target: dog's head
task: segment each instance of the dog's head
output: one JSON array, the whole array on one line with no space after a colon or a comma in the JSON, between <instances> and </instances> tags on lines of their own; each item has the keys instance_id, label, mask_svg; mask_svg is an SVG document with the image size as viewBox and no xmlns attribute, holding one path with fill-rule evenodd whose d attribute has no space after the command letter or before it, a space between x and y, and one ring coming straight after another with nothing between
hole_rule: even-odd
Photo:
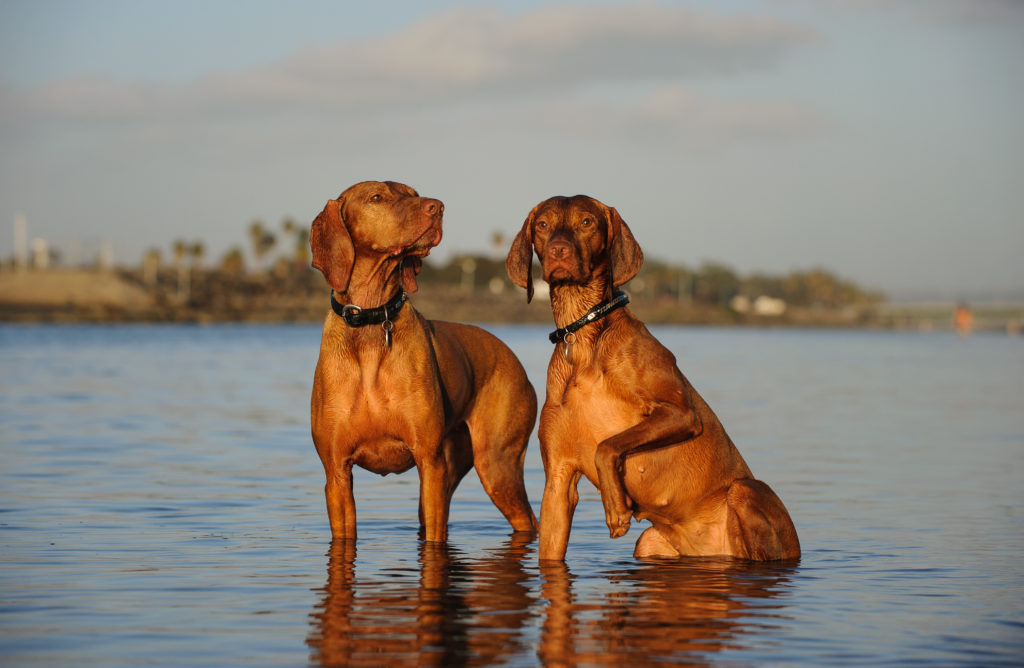
<instances>
[{"instance_id":1,"label":"dog's head","mask_svg":"<svg viewBox=\"0 0 1024 668\"><path fill-rule=\"evenodd\" d=\"M514 283L527 289L527 300L532 300L532 258L535 251L540 261L543 279L553 286L565 284L586 285L598 276L606 276L609 284L618 287L633 278L642 266L643 255L631 232L616 210L588 196L578 195L571 197L558 196L547 199L533 208L513 242L506 263L508 274Z\"/></svg>"},{"instance_id":2,"label":"dog's head","mask_svg":"<svg viewBox=\"0 0 1024 668\"><path fill-rule=\"evenodd\" d=\"M350 281L356 255L365 253L395 258L401 263L402 285L407 292L416 292L416 278L422 259L441 241L444 204L436 199L420 197L412 187L392 181L368 181L355 184L346 190L336 200L329 200L312 224L309 239L312 255L312 266L322 272L333 289L340 293L345 292Z\"/></svg>"}]
</instances>

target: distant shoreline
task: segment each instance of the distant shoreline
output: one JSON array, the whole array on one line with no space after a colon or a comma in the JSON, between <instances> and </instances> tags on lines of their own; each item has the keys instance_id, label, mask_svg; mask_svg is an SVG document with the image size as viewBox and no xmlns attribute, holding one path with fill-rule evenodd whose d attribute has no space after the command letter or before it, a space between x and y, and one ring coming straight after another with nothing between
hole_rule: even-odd
<instances>
[{"instance_id":1,"label":"distant shoreline","mask_svg":"<svg viewBox=\"0 0 1024 668\"><path fill-rule=\"evenodd\" d=\"M211 272L188 286L188 299L182 296L185 289L172 277L148 285L131 271L72 269L0 271L0 322L7 323L267 323L321 323L329 308L329 288L317 274L299 281L276 278L268 275L227 278ZM952 330L952 303L890 304L836 308L790 307L779 315L757 315L728 308L678 300L674 298L646 299L634 295L630 308L640 318L651 324L783 327L809 327L938 330ZM428 318L466 322L552 324L547 300L539 299L528 305L523 290L466 290L454 285L421 281L420 290L410 297L414 307ZM1020 332L1024 319L1024 304L980 305L975 308L974 331Z\"/></svg>"}]
</instances>

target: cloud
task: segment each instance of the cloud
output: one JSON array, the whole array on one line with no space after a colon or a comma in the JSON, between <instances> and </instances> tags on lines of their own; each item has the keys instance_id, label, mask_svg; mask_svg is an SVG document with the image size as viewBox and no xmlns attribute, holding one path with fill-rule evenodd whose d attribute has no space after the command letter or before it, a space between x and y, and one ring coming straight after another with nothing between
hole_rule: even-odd
<instances>
[{"instance_id":1,"label":"cloud","mask_svg":"<svg viewBox=\"0 0 1024 668\"><path fill-rule=\"evenodd\" d=\"M274 65L235 73L221 73L184 84L144 82L119 82L96 75L61 80L27 90L9 88L0 115L6 121L43 118L97 122L231 115L270 115L298 110L325 113L394 110L576 91L592 85L649 83L711 75L724 76L769 69L790 51L819 38L805 27L773 18L711 15L684 8L639 3L598 6L557 5L510 16L497 9L453 9L381 38L303 50Z\"/></svg>"},{"instance_id":2,"label":"cloud","mask_svg":"<svg viewBox=\"0 0 1024 668\"><path fill-rule=\"evenodd\" d=\"M800 136L829 128L831 121L815 109L788 100L744 99L725 99L708 97L691 86L678 82L658 85L637 100L613 101L586 99L570 99L555 105L535 108L530 113L536 126L563 133L596 136L614 135L622 139L658 144L681 142L691 146L733 139L751 140Z\"/></svg>"},{"instance_id":3,"label":"cloud","mask_svg":"<svg viewBox=\"0 0 1024 668\"><path fill-rule=\"evenodd\" d=\"M779 100L743 100L711 99L679 84L670 84L657 88L636 107L640 114L651 121L661 121L677 127L686 124L695 132L716 134L741 135L747 138L755 138L761 136L794 135L824 128L828 123L826 118L814 110L791 101Z\"/></svg>"}]
</instances>

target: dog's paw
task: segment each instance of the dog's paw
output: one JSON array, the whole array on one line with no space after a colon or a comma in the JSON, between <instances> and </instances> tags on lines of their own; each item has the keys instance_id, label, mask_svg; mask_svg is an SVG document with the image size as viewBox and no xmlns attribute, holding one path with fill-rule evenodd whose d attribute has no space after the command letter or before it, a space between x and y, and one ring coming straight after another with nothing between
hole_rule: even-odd
<instances>
[{"instance_id":1,"label":"dog's paw","mask_svg":"<svg viewBox=\"0 0 1024 668\"><path fill-rule=\"evenodd\" d=\"M629 531L632 514L628 509L623 508L621 512L617 511L610 511L606 510L606 522L612 539L624 536Z\"/></svg>"}]
</instances>

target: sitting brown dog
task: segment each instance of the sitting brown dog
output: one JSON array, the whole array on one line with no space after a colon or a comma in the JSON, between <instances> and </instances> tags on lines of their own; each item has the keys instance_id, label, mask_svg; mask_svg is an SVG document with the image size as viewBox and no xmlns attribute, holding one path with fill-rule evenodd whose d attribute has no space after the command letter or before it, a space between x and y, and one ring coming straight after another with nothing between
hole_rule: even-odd
<instances>
[{"instance_id":1,"label":"sitting brown dog","mask_svg":"<svg viewBox=\"0 0 1024 668\"><path fill-rule=\"evenodd\" d=\"M393 182L363 182L350 187L335 200L330 200L312 224L310 239L314 266L324 274L333 291L324 327L311 400L312 437L326 472L325 494L332 533L335 538L356 538L356 518L352 482L353 464L382 475L403 472L416 465L420 479L419 515L421 536L428 541L446 541L450 500L460 480L474 465L485 490L516 532L536 532L536 523L523 483L523 458L536 416L537 396L517 358L499 339L473 326L424 319L406 300L406 294L414 292L421 261L441 239L442 202L421 197L411 187Z\"/></svg>"},{"instance_id":2,"label":"sitting brown dog","mask_svg":"<svg viewBox=\"0 0 1024 668\"><path fill-rule=\"evenodd\" d=\"M767 484L756 480L713 412L680 371L673 356L624 305L629 298L615 289L635 276L644 262L641 250L616 210L592 198L580 195L547 199L532 210L513 243L507 259L508 275L532 297L532 255L536 251L549 286L556 330L550 337L557 345L548 368L546 401L541 413L539 433L546 478L541 510L539 559L564 560L581 474L599 488L612 538L626 534L632 517L653 523L637 540L634 556L722 555L754 560L796 559L800 554L798 538L787 510Z\"/></svg>"}]
</instances>

